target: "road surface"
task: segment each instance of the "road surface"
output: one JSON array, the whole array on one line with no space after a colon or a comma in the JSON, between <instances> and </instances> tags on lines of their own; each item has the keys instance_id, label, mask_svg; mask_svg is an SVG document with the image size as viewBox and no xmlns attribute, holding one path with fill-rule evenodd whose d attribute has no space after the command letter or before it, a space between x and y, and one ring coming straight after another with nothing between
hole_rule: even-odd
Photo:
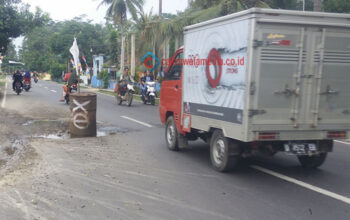
<instances>
[{"instance_id":1,"label":"road surface","mask_svg":"<svg viewBox=\"0 0 350 220\"><path fill-rule=\"evenodd\" d=\"M172 152L166 149L164 137L164 129L159 120L157 107L151 106L136 102L130 107L118 106L113 96L98 94L97 119L100 127L113 127L123 131L112 136L84 139L64 140L33 139L31 145L37 152L39 156L27 175L17 174L18 181L4 186L0 195L0 215L5 219L250 219L277 219L350 219L350 142L335 142L334 152L330 154L325 164L319 169L311 171L303 170L295 157L279 154L272 158L256 158L240 170L225 174L214 171L211 167L208 146L202 142L198 141L191 143L191 148L178 152ZM69 116L68 106L57 101L61 98L61 85L51 82L39 81L30 92L17 96L7 88L6 102L2 103L5 111L16 111L24 117L36 119L67 120Z\"/></svg>"}]
</instances>

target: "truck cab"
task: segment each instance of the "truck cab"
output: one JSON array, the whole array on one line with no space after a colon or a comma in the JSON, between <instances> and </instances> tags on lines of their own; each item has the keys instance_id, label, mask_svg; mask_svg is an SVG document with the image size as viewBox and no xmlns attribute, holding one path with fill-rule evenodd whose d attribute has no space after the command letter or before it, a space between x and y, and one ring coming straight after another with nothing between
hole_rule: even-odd
<instances>
[{"instance_id":1,"label":"truck cab","mask_svg":"<svg viewBox=\"0 0 350 220\"><path fill-rule=\"evenodd\" d=\"M159 112L161 121L164 124L166 124L169 117L173 117L176 128L179 132L181 129L181 114L182 92L182 76L183 66L181 61L183 57L184 48L182 47L177 50L172 58L168 67L165 74L161 89L160 96Z\"/></svg>"}]
</instances>

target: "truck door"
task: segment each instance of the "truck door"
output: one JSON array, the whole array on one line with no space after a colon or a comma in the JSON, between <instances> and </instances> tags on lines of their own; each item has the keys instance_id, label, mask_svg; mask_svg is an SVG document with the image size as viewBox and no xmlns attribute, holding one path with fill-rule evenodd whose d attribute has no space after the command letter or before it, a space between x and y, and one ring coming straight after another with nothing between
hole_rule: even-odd
<instances>
[{"instance_id":1,"label":"truck door","mask_svg":"<svg viewBox=\"0 0 350 220\"><path fill-rule=\"evenodd\" d=\"M313 32L313 41L315 45L313 60L313 68L315 75L313 82L314 88L315 98L312 103L313 125L316 126L322 126L331 129L331 125L337 125L338 128L345 129L349 127L350 117L350 36L350 29L325 28L320 29L315 29Z\"/></svg>"},{"instance_id":2,"label":"truck door","mask_svg":"<svg viewBox=\"0 0 350 220\"><path fill-rule=\"evenodd\" d=\"M182 99L182 84L181 79L183 66L182 65L182 61L183 51L181 50L175 54L165 75L164 80L162 84L162 98L163 105L167 107L167 111L173 112L176 125L180 128L181 107Z\"/></svg>"},{"instance_id":3,"label":"truck door","mask_svg":"<svg viewBox=\"0 0 350 220\"><path fill-rule=\"evenodd\" d=\"M272 129L278 125L287 125L288 127L299 126L304 119L304 113L303 109L306 101L302 100L306 97L308 91L304 90L307 68L307 36L305 27L275 25L273 24L262 24L258 26L257 37L254 54L258 64L255 68L255 79L251 81L254 85L254 90L250 92L254 95L250 117L253 117L253 123L257 125L264 124L269 124Z\"/></svg>"},{"instance_id":4,"label":"truck door","mask_svg":"<svg viewBox=\"0 0 350 220\"><path fill-rule=\"evenodd\" d=\"M349 32L338 32L334 29L308 26L303 27L297 26L283 26L275 24L261 24L259 30L255 49L257 53L255 59L259 60L256 70L256 90L254 96L253 109L250 113L253 117L253 123L257 125L262 124L268 124L272 130L277 129L282 125L284 129L297 128L308 130L329 123L348 123L350 114L350 77L349 73L350 61L350 45Z\"/></svg>"}]
</instances>

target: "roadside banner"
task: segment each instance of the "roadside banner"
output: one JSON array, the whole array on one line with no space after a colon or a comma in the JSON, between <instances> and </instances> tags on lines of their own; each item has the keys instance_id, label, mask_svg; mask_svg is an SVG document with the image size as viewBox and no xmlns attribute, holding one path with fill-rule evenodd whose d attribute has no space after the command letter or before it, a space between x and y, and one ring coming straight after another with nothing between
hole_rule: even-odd
<instances>
[{"instance_id":1,"label":"roadside banner","mask_svg":"<svg viewBox=\"0 0 350 220\"><path fill-rule=\"evenodd\" d=\"M79 49L78 47L76 38L74 38L73 44L69 51L72 55L74 60L74 63L76 70L77 75L81 75L79 73Z\"/></svg>"}]
</instances>

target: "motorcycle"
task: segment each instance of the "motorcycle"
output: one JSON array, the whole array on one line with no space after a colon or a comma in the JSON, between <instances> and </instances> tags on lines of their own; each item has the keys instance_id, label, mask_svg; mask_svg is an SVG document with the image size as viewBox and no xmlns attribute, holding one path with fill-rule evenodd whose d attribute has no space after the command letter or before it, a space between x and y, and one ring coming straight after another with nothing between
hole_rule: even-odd
<instances>
[{"instance_id":1,"label":"motorcycle","mask_svg":"<svg viewBox=\"0 0 350 220\"><path fill-rule=\"evenodd\" d=\"M22 91L22 87L21 82L17 81L15 84L15 91L17 94L18 96Z\"/></svg>"},{"instance_id":2,"label":"motorcycle","mask_svg":"<svg viewBox=\"0 0 350 220\"><path fill-rule=\"evenodd\" d=\"M150 103L151 105L155 105L156 91L155 87L156 83L154 82L146 82L147 91L146 94L142 94L141 98L144 104Z\"/></svg>"},{"instance_id":3,"label":"motorcycle","mask_svg":"<svg viewBox=\"0 0 350 220\"><path fill-rule=\"evenodd\" d=\"M38 81L38 77L36 75L34 78L34 82L37 83Z\"/></svg>"},{"instance_id":4,"label":"motorcycle","mask_svg":"<svg viewBox=\"0 0 350 220\"><path fill-rule=\"evenodd\" d=\"M70 94L77 91L77 85L76 83L69 87L68 89L68 85L65 85L64 87L65 93L66 91L65 100L66 104L69 104L69 98Z\"/></svg>"},{"instance_id":5,"label":"motorcycle","mask_svg":"<svg viewBox=\"0 0 350 220\"><path fill-rule=\"evenodd\" d=\"M116 97L118 105L121 105L123 101L125 101L127 106L131 106L133 99L133 94L135 93L134 84L135 83L129 82L130 83L124 82L122 87L119 90L119 84L117 88L117 93ZM122 91L122 95L121 93Z\"/></svg>"},{"instance_id":6,"label":"motorcycle","mask_svg":"<svg viewBox=\"0 0 350 220\"><path fill-rule=\"evenodd\" d=\"M23 86L25 91L28 92L30 90L31 86L31 81L30 83L31 79L30 78L28 79L24 79Z\"/></svg>"}]
</instances>

